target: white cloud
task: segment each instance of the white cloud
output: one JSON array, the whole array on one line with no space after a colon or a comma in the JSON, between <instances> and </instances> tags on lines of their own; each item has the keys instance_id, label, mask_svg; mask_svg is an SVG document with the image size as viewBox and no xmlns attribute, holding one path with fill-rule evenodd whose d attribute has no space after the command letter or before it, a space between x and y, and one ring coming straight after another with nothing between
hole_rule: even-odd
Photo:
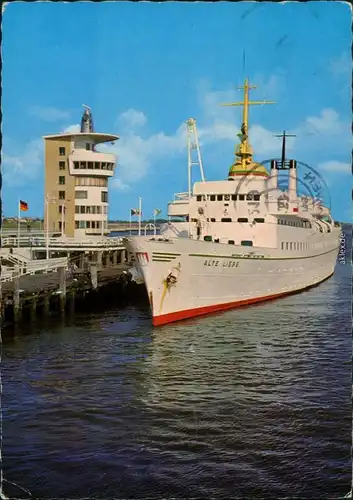
<instances>
[{"instance_id":1,"label":"white cloud","mask_svg":"<svg viewBox=\"0 0 353 500\"><path fill-rule=\"evenodd\" d=\"M62 131L65 133L79 133L81 129L80 125L78 124L74 124L67 127Z\"/></svg>"},{"instance_id":2,"label":"white cloud","mask_svg":"<svg viewBox=\"0 0 353 500\"><path fill-rule=\"evenodd\" d=\"M43 163L43 154L44 148L42 139L37 139L29 142L26 146L22 154L12 155L4 153L2 155L2 163L4 183L13 186L21 185L25 184L28 180L36 177L40 168Z\"/></svg>"},{"instance_id":3,"label":"white cloud","mask_svg":"<svg viewBox=\"0 0 353 500\"><path fill-rule=\"evenodd\" d=\"M29 110L30 114L42 120L49 122L54 122L67 119L70 117L70 113L53 107L32 106Z\"/></svg>"},{"instance_id":4,"label":"white cloud","mask_svg":"<svg viewBox=\"0 0 353 500\"><path fill-rule=\"evenodd\" d=\"M337 77L341 77L342 76L347 77L351 75L352 71L352 59L349 55L348 52L343 52L339 57L332 59L331 60L329 64L329 68L332 74Z\"/></svg>"},{"instance_id":5,"label":"white cloud","mask_svg":"<svg viewBox=\"0 0 353 500\"><path fill-rule=\"evenodd\" d=\"M348 163L332 160L330 161L324 162L319 164L318 166L319 170L321 170L330 173L352 174L352 166Z\"/></svg>"},{"instance_id":6,"label":"white cloud","mask_svg":"<svg viewBox=\"0 0 353 500\"><path fill-rule=\"evenodd\" d=\"M320 116L311 116L307 117L305 121L300 128L303 129L303 132L323 134L333 134L337 135L343 132L345 127L342 121L340 121L338 114L334 109L330 108L326 108L321 111Z\"/></svg>"},{"instance_id":7,"label":"white cloud","mask_svg":"<svg viewBox=\"0 0 353 500\"><path fill-rule=\"evenodd\" d=\"M136 182L145 177L150 166L154 163L164 158L169 158L184 151L186 143L186 133L182 125L173 135L167 135L162 132L152 135L144 139L132 132L122 133L120 139L113 145L100 145L100 151L111 152L117 156L117 168L116 172L118 176L117 184L120 188L120 182L124 184Z\"/></svg>"},{"instance_id":8,"label":"white cloud","mask_svg":"<svg viewBox=\"0 0 353 500\"><path fill-rule=\"evenodd\" d=\"M108 185L114 189L121 191L126 191L130 189L131 188L120 179L119 178L115 178L111 180L111 181Z\"/></svg>"},{"instance_id":9,"label":"white cloud","mask_svg":"<svg viewBox=\"0 0 353 500\"><path fill-rule=\"evenodd\" d=\"M118 120L118 125L124 128L133 129L144 125L147 123L147 119L143 112L131 108L119 115Z\"/></svg>"}]
</instances>

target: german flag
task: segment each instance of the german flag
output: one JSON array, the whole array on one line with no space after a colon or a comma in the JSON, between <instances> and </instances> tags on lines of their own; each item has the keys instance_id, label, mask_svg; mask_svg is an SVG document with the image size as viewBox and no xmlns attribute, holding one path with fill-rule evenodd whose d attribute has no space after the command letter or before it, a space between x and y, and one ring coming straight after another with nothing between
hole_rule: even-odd
<instances>
[{"instance_id":1,"label":"german flag","mask_svg":"<svg viewBox=\"0 0 353 500\"><path fill-rule=\"evenodd\" d=\"M23 211L28 211L28 206L27 202L26 202L22 200L20 200L20 210Z\"/></svg>"}]
</instances>

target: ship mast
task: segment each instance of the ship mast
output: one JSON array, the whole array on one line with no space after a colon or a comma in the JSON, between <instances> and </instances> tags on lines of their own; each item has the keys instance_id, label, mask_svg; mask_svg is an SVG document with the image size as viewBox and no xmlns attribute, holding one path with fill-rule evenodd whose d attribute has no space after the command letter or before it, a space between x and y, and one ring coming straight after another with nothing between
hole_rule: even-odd
<instances>
[{"instance_id":1,"label":"ship mast","mask_svg":"<svg viewBox=\"0 0 353 500\"><path fill-rule=\"evenodd\" d=\"M245 170L247 165L252 163L252 159L253 151L251 146L248 140L248 127L249 105L255 105L272 104L276 101L249 101L249 91L257 87L253 85L249 85L248 77L246 78L243 87L239 87L240 90L244 90L244 100L239 102L225 103L219 105L224 106L243 106L243 119L241 127L241 132L238 136L241 142L236 148L234 153L241 161L237 160L236 163L241 163L242 168Z\"/></svg>"},{"instance_id":2,"label":"ship mast","mask_svg":"<svg viewBox=\"0 0 353 500\"><path fill-rule=\"evenodd\" d=\"M191 198L192 182L192 166L197 165L199 166L202 181L205 182L205 178L204 173L202 161L196 125L196 119L190 118L186 121L187 129L188 157L188 193L189 199ZM196 158L193 159L193 153L196 149Z\"/></svg>"},{"instance_id":3,"label":"ship mast","mask_svg":"<svg viewBox=\"0 0 353 500\"><path fill-rule=\"evenodd\" d=\"M285 169L286 167L286 137L296 137L296 135L292 134L286 134L286 132L284 129L283 134L274 135L276 136L274 137L281 137L283 138L282 143L281 165L280 169Z\"/></svg>"}]
</instances>

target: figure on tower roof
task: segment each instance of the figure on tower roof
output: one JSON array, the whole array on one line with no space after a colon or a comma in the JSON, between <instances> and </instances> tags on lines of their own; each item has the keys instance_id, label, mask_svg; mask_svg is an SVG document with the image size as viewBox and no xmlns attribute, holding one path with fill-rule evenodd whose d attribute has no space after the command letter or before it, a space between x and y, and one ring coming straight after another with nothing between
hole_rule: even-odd
<instances>
[{"instance_id":1,"label":"figure on tower roof","mask_svg":"<svg viewBox=\"0 0 353 500\"><path fill-rule=\"evenodd\" d=\"M89 106L83 105L85 109L82 116L81 123L81 133L90 133L94 132L93 124L93 120L91 112L91 108Z\"/></svg>"}]
</instances>

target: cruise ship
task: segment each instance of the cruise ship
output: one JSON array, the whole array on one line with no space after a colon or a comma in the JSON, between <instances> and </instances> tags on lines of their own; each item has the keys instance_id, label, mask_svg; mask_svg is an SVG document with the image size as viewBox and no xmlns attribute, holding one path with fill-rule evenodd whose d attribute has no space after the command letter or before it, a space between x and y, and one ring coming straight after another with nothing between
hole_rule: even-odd
<instances>
[{"instance_id":1,"label":"cruise ship","mask_svg":"<svg viewBox=\"0 0 353 500\"><path fill-rule=\"evenodd\" d=\"M243 107L243 119L234 161L229 170L228 179L209 181L203 178L191 186L191 176L189 171L189 192L178 195L168 206L169 222L161 227L160 235L131 236L124 239L128 250L133 255L138 272L143 279L149 299L153 325L158 326L165 324L276 298L304 290L319 284L333 274L339 249L340 225L332 219L329 206L310 194L299 194L298 161L286 158L286 133L282 137L282 157L269 161L270 171L262 164L254 161L248 133L248 110L250 104L266 104L266 101L249 101L249 90L253 88L246 79L243 86L244 98L241 102L224 104ZM287 177L287 185L283 188L278 180ZM189 127L195 121L188 120Z\"/></svg>"}]
</instances>

